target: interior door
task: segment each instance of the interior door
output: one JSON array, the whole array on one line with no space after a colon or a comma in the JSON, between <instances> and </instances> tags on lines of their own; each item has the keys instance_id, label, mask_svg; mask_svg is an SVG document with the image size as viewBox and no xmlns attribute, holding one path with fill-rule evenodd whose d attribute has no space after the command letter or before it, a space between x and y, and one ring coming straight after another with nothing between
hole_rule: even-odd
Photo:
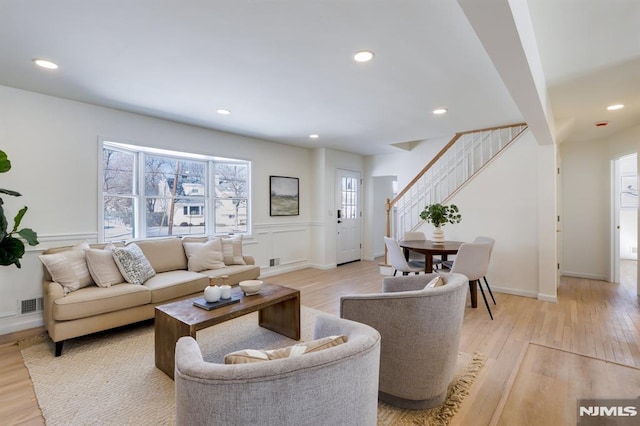
<instances>
[{"instance_id":1,"label":"interior door","mask_svg":"<svg viewBox=\"0 0 640 426\"><path fill-rule=\"evenodd\" d=\"M360 208L361 202L361 183L360 172L338 169L336 173L336 195L337 245L336 262L338 265L354 261L361 260L361 223L362 213Z\"/></svg>"}]
</instances>

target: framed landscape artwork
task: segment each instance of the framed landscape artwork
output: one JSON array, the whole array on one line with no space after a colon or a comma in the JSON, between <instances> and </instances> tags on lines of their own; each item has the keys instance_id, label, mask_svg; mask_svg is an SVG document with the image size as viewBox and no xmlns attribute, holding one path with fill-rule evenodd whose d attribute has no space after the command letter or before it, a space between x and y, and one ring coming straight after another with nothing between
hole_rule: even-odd
<instances>
[{"instance_id":1,"label":"framed landscape artwork","mask_svg":"<svg viewBox=\"0 0 640 426\"><path fill-rule=\"evenodd\" d=\"M295 216L299 215L299 179L294 177L270 176L270 216Z\"/></svg>"}]
</instances>

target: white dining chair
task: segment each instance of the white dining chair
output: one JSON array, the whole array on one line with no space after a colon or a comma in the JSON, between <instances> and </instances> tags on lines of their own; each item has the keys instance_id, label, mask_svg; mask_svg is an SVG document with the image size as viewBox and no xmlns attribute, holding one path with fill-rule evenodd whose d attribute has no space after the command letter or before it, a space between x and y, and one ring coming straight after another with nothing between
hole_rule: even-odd
<instances>
[{"instance_id":1,"label":"white dining chair","mask_svg":"<svg viewBox=\"0 0 640 426\"><path fill-rule=\"evenodd\" d=\"M490 244L481 242L475 243L464 243L460 246L455 259L451 268L451 273L459 273L468 277L470 290L477 284L479 287L486 307L492 320L493 316L480 280L486 275L488 268L491 248Z\"/></svg>"},{"instance_id":2,"label":"white dining chair","mask_svg":"<svg viewBox=\"0 0 640 426\"><path fill-rule=\"evenodd\" d=\"M403 250L395 239L388 237L384 237L385 244L387 248L388 259L394 269L394 277L398 271L402 271L403 275L407 275L412 272L416 274L416 275L423 271L425 267L424 262L421 264L411 261L406 261Z\"/></svg>"},{"instance_id":3,"label":"white dining chair","mask_svg":"<svg viewBox=\"0 0 640 426\"><path fill-rule=\"evenodd\" d=\"M486 243L490 245L489 258L489 263L491 258L492 253L495 243L495 239L494 239L490 237L483 236L479 236L475 238L474 242L479 242ZM483 279L491 297L494 304L496 306L496 302L492 292L485 274L483 277Z\"/></svg>"}]
</instances>

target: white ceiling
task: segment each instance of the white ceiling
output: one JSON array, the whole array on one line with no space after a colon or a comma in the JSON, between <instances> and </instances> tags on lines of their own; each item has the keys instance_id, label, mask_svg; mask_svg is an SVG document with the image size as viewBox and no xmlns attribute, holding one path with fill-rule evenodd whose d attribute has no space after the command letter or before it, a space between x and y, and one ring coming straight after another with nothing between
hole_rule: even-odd
<instances>
[{"instance_id":1,"label":"white ceiling","mask_svg":"<svg viewBox=\"0 0 640 426\"><path fill-rule=\"evenodd\" d=\"M15 0L0 0L0 85L4 85L308 148L321 146L368 155L397 152L392 144L447 136L462 131L529 120L513 97L514 83L507 88L487 51L493 50L479 39L458 2L435 0ZM563 135L577 140L598 137L638 124L640 115L640 3L635 0L530 0L529 7L552 112ZM377 53L372 63L355 63L352 55L363 48ZM61 66L55 72L34 67L32 58L46 58ZM622 111L606 112L605 106L616 101L627 105ZM514 23L488 21L495 32ZM437 107L448 107L448 114L436 117L430 112ZM609 127L594 129L594 121L609 120ZM490 10L493 4L506 4L509 0L492 0L483 7ZM221 107L233 112L224 117L214 112ZM498 52L505 58L519 53L506 50ZM314 132L321 136L314 141L307 137Z\"/></svg>"}]
</instances>

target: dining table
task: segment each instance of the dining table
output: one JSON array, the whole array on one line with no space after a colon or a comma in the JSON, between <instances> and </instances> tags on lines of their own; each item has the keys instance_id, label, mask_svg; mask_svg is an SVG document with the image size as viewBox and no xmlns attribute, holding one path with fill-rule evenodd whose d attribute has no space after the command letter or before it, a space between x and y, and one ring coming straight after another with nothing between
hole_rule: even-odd
<instances>
[{"instance_id":1,"label":"dining table","mask_svg":"<svg viewBox=\"0 0 640 426\"><path fill-rule=\"evenodd\" d=\"M409 252L412 251L420 253L425 256L425 273L429 273L433 272L433 255L440 255L443 261L447 260L447 255L455 255L458 251L463 242L457 241L445 241L441 243L436 243L431 240L401 240L398 244L402 247L406 259L409 259ZM476 309L477 306L477 285L470 285L470 290L471 306Z\"/></svg>"}]
</instances>

